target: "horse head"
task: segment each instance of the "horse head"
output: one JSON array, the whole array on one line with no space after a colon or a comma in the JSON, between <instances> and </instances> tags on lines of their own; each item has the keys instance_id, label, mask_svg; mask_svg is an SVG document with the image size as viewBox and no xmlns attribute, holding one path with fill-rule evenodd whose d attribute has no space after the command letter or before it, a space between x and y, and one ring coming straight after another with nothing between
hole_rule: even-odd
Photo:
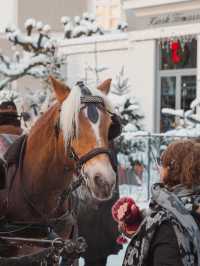
<instances>
[{"instance_id":1,"label":"horse head","mask_svg":"<svg viewBox=\"0 0 200 266\"><path fill-rule=\"evenodd\" d=\"M113 157L109 148L109 141L114 137L115 133L112 129L116 126L116 122L113 122L116 115L113 112L111 105L106 96L110 89L111 79L104 81L101 85L96 88L90 89L81 82L77 83L72 89L55 79L50 77L55 93L57 99L60 105L59 125L58 125L62 133L63 141L67 158L71 157L76 163L76 167L84 177L85 183L92 196L99 201L107 200L111 197L115 187L116 181L116 174Z\"/></svg>"}]
</instances>

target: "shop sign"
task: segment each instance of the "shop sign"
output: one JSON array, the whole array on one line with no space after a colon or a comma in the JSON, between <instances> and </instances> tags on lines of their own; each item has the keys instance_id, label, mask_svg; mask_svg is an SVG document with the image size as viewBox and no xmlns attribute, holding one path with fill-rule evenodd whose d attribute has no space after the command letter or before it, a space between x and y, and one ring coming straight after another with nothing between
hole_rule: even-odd
<instances>
[{"instance_id":1,"label":"shop sign","mask_svg":"<svg viewBox=\"0 0 200 266\"><path fill-rule=\"evenodd\" d=\"M190 23L196 22L200 21L200 12L196 13L185 14L179 13L174 13L162 15L151 17L149 21L149 25L152 26L160 26L169 24Z\"/></svg>"},{"instance_id":2,"label":"shop sign","mask_svg":"<svg viewBox=\"0 0 200 266\"><path fill-rule=\"evenodd\" d=\"M171 13L165 13L161 15L145 16L133 16L132 12L131 14L127 13L128 22L130 31L131 30L141 30L150 28L155 27L165 27L174 25L180 25L196 23L200 22L200 9L196 9L195 11L190 11Z\"/></svg>"}]
</instances>

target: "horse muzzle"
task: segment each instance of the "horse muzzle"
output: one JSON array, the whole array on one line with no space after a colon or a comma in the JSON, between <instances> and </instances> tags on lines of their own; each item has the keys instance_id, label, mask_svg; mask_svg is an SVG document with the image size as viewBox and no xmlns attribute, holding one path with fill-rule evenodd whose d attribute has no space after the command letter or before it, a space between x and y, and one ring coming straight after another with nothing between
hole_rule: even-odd
<instances>
[{"instance_id":1,"label":"horse muzzle","mask_svg":"<svg viewBox=\"0 0 200 266\"><path fill-rule=\"evenodd\" d=\"M93 197L94 198L99 201L104 201L109 200L112 196L115 189L116 183L116 174L113 172L110 176L104 177L106 176L99 172L96 172L93 176L89 176L88 179L88 186L91 193Z\"/></svg>"}]
</instances>

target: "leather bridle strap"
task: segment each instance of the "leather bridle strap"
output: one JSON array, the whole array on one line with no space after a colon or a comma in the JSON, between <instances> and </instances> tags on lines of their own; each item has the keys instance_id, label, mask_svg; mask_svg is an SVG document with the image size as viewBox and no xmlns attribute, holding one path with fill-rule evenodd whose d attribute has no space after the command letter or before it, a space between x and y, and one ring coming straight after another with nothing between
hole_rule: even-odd
<instances>
[{"instance_id":1,"label":"leather bridle strap","mask_svg":"<svg viewBox=\"0 0 200 266\"><path fill-rule=\"evenodd\" d=\"M96 148L92 150L84 155L80 157L78 157L78 156L72 147L70 147L71 154L72 158L76 161L76 171L78 171L79 172L84 164L91 159L101 154L105 154L108 155L109 158L112 165L113 167L113 158L112 153L109 149L105 148Z\"/></svg>"}]
</instances>

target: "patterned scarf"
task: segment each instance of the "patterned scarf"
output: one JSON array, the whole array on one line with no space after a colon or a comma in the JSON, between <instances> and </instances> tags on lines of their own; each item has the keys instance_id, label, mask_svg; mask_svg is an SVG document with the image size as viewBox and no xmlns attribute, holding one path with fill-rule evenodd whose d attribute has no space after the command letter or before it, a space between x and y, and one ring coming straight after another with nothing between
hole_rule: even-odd
<instances>
[{"instance_id":1,"label":"patterned scarf","mask_svg":"<svg viewBox=\"0 0 200 266\"><path fill-rule=\"evenodd\" d=\"M183 265L186 266L200 266L200 232L199 228L190 212L193 204L199 202L200 196L200 189L198 186L197 191L186 189L181 185L174 187L173 192L171 192L162 185L160 184L155 184L152 188L152 196L150 204L149 212L132 238L127 249L123 263L123 266L144 266L148 265L148 259L150 244L157 229L163 222L169 222L173 227L177 240Z\"/></svg>"}]
</instances>

